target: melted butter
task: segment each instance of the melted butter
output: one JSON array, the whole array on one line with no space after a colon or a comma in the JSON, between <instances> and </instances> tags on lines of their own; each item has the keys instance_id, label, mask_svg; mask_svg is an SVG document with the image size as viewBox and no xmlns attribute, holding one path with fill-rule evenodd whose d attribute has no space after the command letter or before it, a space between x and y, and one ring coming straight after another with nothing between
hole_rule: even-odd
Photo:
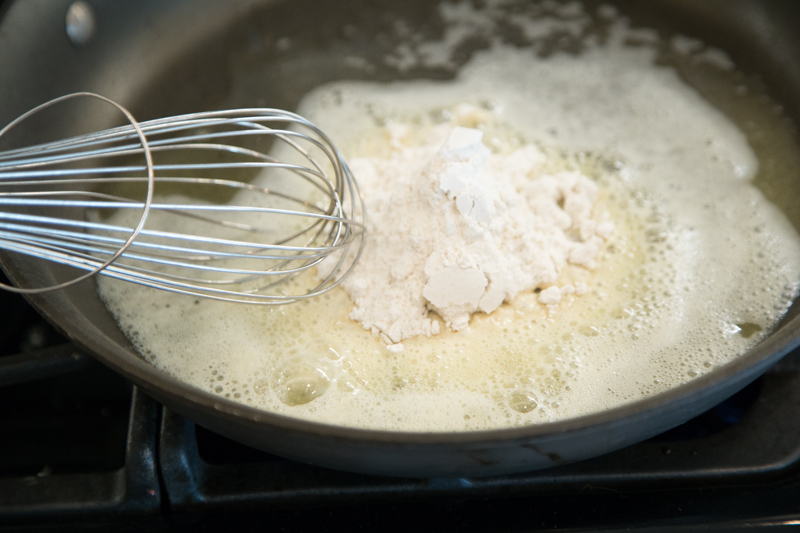
<instances>
[{"instance_id":1,"label":"melted butter","mask_svg":"<svg viewBox=\"0 0 800 533\"><path fill-rule=\"evenodd\" d=\"M732 360L760 340L782 314L796 293L800 270L800 238L785 216L768 201L754 183L773 198L787 165L772 160L795 161L799 151L787 125L754 104L741 107L758 119L759 131L775 142L751 142L734 123L666 67L655 66L652 51L608 45L574 56L557 54L544 61L523 50L499 47L477 55L452 82L340 83L322 87L308 95L299 109L331 135L347 157L381 154L387 147L381 128L391 123L408 125L411 137L444 120L483 128L490 147L500 152L533 141L549 155L549 171L575 167L596 179L602 193L597 208L608 210L617 228L592 271L570 266L562 273L560 283L586 281L589 293L566 298L553 312L538 303L536 293L522 294L490 315L474 314L468 330L406 340L399 354L348 318L351 302L341 289L292 306L261 308L187 299L102 279L100 292L124 329L148 360L183 380L220 395L267 410L332 424L407 431L460 431L516 426L574 417L637 400L683 383ZM457 117L461 102L484 112Z\"/></svg>"}]
</instances>

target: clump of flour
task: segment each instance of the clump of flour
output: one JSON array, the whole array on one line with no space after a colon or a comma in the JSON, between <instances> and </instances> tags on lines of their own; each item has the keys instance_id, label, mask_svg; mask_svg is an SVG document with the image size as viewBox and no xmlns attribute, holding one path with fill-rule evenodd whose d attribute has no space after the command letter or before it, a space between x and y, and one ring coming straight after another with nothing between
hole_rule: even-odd
<instances>
[{"instance_id":1,"label":"clump of flour","mask_svg":"<svg viewBox=\"0 0 800 533\"><path fill-rule=\"evenodd\" d=\"M398 140L403 128L388 128L394 150L386 157L355 158L350 164L364 194L369 220L369 243L354 273L342 284L355 304L350 317L391 344L418 335L434 336L440 332L440 323L430 312L435 311L453 331L467 327L472 312L490 313L520 292L546 287L539 297L542 304L557 305L563 293L586 292L584 284L557 286L559 273L567 263L594 269L597 252L615 228L612 221L595 219L592 211L599 192L594 182L576 171L542 174L545 156L530 143L506 154L492 153L482 142L483 133L477 129L441 125L433 128L420 146L405 146Z\"/></svg>"}]
</instances>

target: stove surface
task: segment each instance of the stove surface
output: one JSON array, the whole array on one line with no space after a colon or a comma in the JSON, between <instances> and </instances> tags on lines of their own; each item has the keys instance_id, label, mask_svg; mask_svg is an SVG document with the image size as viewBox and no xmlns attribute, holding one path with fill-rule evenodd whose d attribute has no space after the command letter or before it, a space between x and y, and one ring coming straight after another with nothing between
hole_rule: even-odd
<instances>
[{"instance_id":1,"label":"stove surface","mask_svg":"<svg viewBox=\"0 0 800 533\"><path fill-rule=\"evenodd\" d=\"M176 531L260 530L268 526L276 530L468 530L479 531L600 530L697 531L710 529L759 529L771 526L800 524L800 351L793 352L752 385L701 416L658 437L602 457L532 473L481 479L397 479L344 473L293 462L244 446L203 428L165 408L70 344L35 314L21 298L2 293L0 305L4 327L0 332L0 422L4 430L0 445L0 531L121 531Z\"/></svg>"}]
</instances>

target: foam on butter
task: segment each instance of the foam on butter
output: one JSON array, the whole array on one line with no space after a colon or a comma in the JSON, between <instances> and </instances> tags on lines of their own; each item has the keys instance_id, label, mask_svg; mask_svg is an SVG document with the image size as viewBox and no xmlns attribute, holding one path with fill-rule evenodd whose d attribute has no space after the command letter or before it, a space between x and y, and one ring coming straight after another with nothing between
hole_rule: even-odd
<instances>
[{"instance_id":1,"label":"foam on butter","mask_svg":"<svg viewBox=\"0 0 800 533\"><path fill-rule=\"evenodd\" d=\"M353 304L342 290L291 306L260 308L184 298L104 279L99 283L102 296L124 330L150 362L183 380L225 397L274 412L339 425L410 431L463 431L524 425L568 418L635 401L712 371L752 347L787 309L796 293L800 270L800 237L785 217L753 184L759 162L742 131L669 68L655 65L653 48L623 46L621 37L602 44L588 43L580 54L556 53L543 60L531 50L498 44L474 56L453 81L343 82L321 87L307 96L298 110L326 130L348 158L378 156L387 152L386 124L413 136L443 122L484 130L484 143L498 153L533 142L545 154L550 170L578 170L596 180L599 206L608 211L617 228L598 255L595 270L569 265L545 300L558 304L554 313L534 292L523 293L490 314L475 314L465 330L407 339L399 353L348 317ZM448 61L444 49L462 35L452 30L439 50L430 42L417 47L422 61ZM475 17L467 4L447 4L448 18ZM783 146L790 133L777 123L771 133ZM533 37L542 27L523 25Z\"/></svg>"}]
</instances>

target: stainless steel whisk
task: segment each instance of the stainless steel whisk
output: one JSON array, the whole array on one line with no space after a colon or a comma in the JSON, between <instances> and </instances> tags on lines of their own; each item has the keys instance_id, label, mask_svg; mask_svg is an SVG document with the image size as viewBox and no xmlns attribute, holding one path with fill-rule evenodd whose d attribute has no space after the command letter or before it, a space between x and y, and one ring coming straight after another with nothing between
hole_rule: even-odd
<instances>
[{"instance_id":1,"label":"stainless steel whisk","mask_svg":"<svg viewBox=\"0 0 800 533\"><path fill-rule=\"evenodd\" d=\"M128 125L28 147L0 152L0 249L73 267L81 271L77 277L45 287L24 288L2 285L7 290L31 294L61 289L99 274L163 290L211 299L256 304L283 304L321 294L338 285L353 268L364 245L364 209L358 187L344 159L326 135L309 121L293 113L274 109L242 109L195 113L138 123L121 105L94 93L74 93L48 102L19 117L0 131L0 137L36 113L61 102L78 97L95 98L112 105L125 115ZM295 276L313 267L320 267L317 275L293 282ZM255 179L239 180L239 173L260 173Z\"/></svg>"}]
</instances>

